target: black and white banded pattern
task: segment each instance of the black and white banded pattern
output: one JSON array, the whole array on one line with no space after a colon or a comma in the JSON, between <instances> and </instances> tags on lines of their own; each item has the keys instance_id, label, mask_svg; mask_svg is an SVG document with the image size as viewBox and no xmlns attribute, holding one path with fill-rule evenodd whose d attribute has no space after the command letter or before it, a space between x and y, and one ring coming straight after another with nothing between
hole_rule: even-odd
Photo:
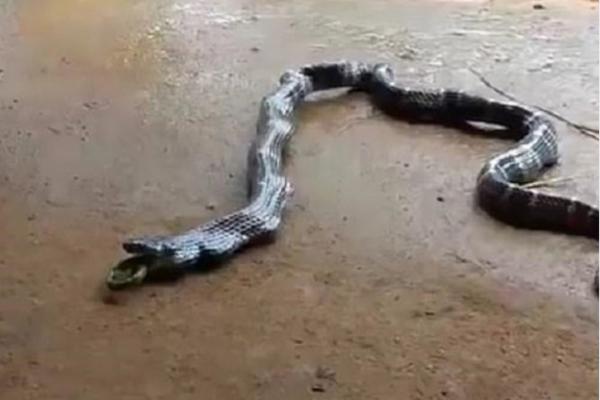
<instances>
[{"instance_id":1,"label":"black and white banded pattern","mask_svg":"<svg viewBox=\"0 0 600 400\"><path fill-rule=\"evenodd\" d=\"M277 89L263 98L258 119L256 137L248 155L248 175L249 203L247 207L182 234L168 237L147 237L128 240L122 245L127 252L136 256L143 256L144 262L155 263L182 270L201 267L214 260L228 257L247 245L273 237L281 223L283 211L292 192L292 185L283 174L282 153L295 128L295 110L311 92L347 87L368 93L375 105L389 115L414 121L456 125L480 122L503 126L517 142L511 149L490 159L483 167L477 179L476 190L480 206L494 216L508 223L522 227L557 231L598 239L598 208L578 201L541 193L525 188L521 184L533 181L547 168L558 161L557 137L553 125L541 115L517 104L501 102L450 90L417 90L396 86L391 68L385 65L342 61L305 66L283 74Z\"/></svg>"}]
</instances>

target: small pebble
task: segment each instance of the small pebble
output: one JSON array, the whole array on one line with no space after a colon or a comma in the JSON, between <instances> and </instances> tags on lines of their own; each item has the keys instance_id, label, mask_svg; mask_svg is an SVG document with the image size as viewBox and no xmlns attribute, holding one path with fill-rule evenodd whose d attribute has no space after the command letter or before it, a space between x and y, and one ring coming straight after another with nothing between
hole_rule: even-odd
<instances>
[{"instance_id":1,"label":"small pebble","mask_svg":"<svg viewBox=\"0 0 600 400\"><path fill-rule=\"evenodd\" d=\"M336 371L332 369L327 367L321 366L319 366L316 371L315 374L316 378L321 379L335 381L336 377Z\"/></svg>"},{"instance_id":2,"label":"small pebble","mask_svg":"<svg viewBox=\"0 0 600 400\"><path fill-rule=\"evenodd\" d=\"M311 391L314 392L322 393L326 391L324 385L320 383L316 383L311 386Z\"/></svg>"},{"instance_id":3,"label":"small pebble","mask_svg":"<svg viewBox=\"0 0 600 400\"><path fill-rule=\"evenodd\" d=\"M251 47L250 51L251 50L253 52L258 52L261 50L257 47Z\"/></svg>"},{"instance_id":4,"label":"small pebble","mask_svg":"<svg viewBox=\"0 0 600 400\"><path fill-rule=\"evenodd\" d=\"M28 216L27 219L29 221L34 221L36 218L37 217L33 214L32 214Z\"/></svg>"},{"instance_id":5,"label":"small pebble","mask_svg":"<svg viewBox=\"0 0 600 400\"><path fill-rule=\"evenodd\" d=\"M536 10L541 10L546 8L543 4L539 3L535 3L533 6L533 9Z\"/></svg>"},{"instance_id":6,"label":"small pebble","mask_svg":"<svg viewBox=\"0 0 600 400\"><path fill-rule=\"evenodd\" d=\"M212 202L210 202L206 205L206 209L209 210L215 210L216 206L216 204Z\"/></svg>"},{"instance_id":7,"label":"small pebble","mask_svg":"<svg viewBox=\"0 0 600 400\"><path fill-rule=\"evenodd\" d=\"M436 200L439 202L444 202L445 200L442 196L438 196L437 198L436 196Z\"/></svg>"}]
</instances>

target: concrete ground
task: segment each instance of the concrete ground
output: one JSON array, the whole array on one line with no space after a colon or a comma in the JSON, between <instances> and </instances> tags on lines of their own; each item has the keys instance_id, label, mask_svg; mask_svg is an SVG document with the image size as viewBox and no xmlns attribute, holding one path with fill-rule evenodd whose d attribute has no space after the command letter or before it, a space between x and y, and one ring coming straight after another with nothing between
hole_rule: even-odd
<instances>
[{"instance_id":1,"label":"concrete ground","mask_svg":"<svg viewBox=\"0 0 600 400\"><path fill-rule=\"evenodd\" d=\"M0 397L5 400L48 399L590 399L598 397L597 301L589 291L598 259L597 242L562 235L513 229L486 216L473 202L474 179L485 159L511 144L434 126L413 126L375 114L364 97L357 95L311 100L299 114L300 127L291 144L287 172L297 187L277 243L244 252L216 272L187 277L176 283L109 295L102 285L107 270L122 257L119 240L137 234L180 232L245 204L245 162L261 97L273 88L283 70L307 63L344 58L388 62L396 69L399 85L458 88L495 97L467 68L472 68L525 102L550 108L577 122L598 126L598 40L597 3L589 1L513 1L305 0L294 2L235 0L212 2L196 0L4 0L0 7ZM549 175L574 179L546 190L598 201L598 143L558 122L563 159Z\"/></svg>"}]
</instances>

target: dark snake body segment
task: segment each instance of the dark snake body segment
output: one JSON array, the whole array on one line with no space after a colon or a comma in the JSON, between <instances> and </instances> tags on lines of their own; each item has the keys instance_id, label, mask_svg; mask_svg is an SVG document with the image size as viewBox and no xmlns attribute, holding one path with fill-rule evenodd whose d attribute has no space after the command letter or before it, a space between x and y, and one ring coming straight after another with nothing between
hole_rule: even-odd
<instances>
[{"instance_id":1,"label":"dark snake body segment","mask_svg":"<svg viewBox=\"0 0 600 400\"><path fill-rule=\"evenodd\" d=\"M483 167L477 179L476 189L479 205L493 216L515 226L556 231L598 239L598 208L578 201L540 193L520 186L538 178L543 171L558 161L557 137L553 125L542 116L517 104L501 102L450 90L415 90L396 86L391 69L387 65L343 62L310 65L283 74L278 88L262 100L257 126L256 138L248 153L248 184L249 204L241 210L217 219L181 235L132 239L123 244L125 251L138 255L152 255L173 266L187 267L201 265L204 259L216 256L227 257L245 246L273 236L279 227L287 201L292 192L292 185L283 174L283 151L295 128L295 110L311 92L346 87L367 92L376 106L389 115L419 122L450 123L484 122L505 127L517 142L514 147L490 159Z\"/></svg>"}]
</instances>

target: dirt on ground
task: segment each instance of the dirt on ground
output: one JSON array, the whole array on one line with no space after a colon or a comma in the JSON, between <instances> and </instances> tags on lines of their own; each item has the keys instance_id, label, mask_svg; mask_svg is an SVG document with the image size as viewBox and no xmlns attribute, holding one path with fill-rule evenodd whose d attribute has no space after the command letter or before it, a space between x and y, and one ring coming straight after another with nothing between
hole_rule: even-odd
<instances>
[{"instance_id":1,"label":"dirt on ground","mask_svg":"<svg viewBox=\"0 0 600 400\"><path fill-rule=\"evenodd\" d=\"M359 1L155 0L6 0L0 6L0 378L0 398L7 400L110 399L592 399L598 396L598 303L590 288L598 259L597 242L559 234L518 230L489 218L473 201L476 174L487 158L507 148L511 143L435 126L411 125L379 115L361 94L312 97L299 113L299 128L290 145L286 171L296 188L276 243L247 250L215 271L190 275L173 284L145 286L113 294L103 286L107 271L123 256L119 241L130 236L180 232L245 205L245 155L253 137L260 98L274 88L282 72L306 63L347 59L387 62L396 70L398 85L457 88L499 99L470 69L525 103L549 108L578 123L598 127L598 40L597 1ZM569 179L543 190L598 202L598 143L557 120L562 160L546 177Z\"/></svg>"}]
</instances>

